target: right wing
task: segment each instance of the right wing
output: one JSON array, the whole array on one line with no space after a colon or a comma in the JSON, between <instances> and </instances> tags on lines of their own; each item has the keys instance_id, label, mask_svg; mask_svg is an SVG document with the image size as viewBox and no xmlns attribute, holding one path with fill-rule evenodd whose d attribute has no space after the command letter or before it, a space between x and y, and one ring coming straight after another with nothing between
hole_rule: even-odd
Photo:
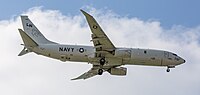
<instances>
[{"instance_id":1,"label":"right wing","mask_svg":"<svg viewBox=\"0 0 200 95\"><path fill-rule=\"evenodd\" d=\"M89 14L82 10L81 11L85 16L86 18L92 33L92 39L94 46L95 47L97 56L95 57L102 57L100 56L107 57L105 56L109 55L113 56L114 52L115 48L116 49L112 42L110 40L101 28L100 26L93 17Z\"/></svg>"}]
</instances>

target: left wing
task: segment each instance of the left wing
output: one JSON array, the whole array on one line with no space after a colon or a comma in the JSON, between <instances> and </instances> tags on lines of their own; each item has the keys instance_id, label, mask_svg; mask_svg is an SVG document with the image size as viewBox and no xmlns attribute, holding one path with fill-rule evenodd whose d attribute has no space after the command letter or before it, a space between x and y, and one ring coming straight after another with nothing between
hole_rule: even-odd
<instances>
[{"instance_id":1,"label":"left wing","mask_svg":"<svg viewBox=\"0 0 200 95\"><path fill-rule=\"evenodd\" d=\"M95 68L94 66L87 72L86 72L78 77L73 79L70 80L72 80L85 79L92 77L96 75L98 75L98 68Z\"/></svg>"},{"instance_id":2,"label":"left wing","mask_svg":"<svg viewBox=\"0 0 200 95\"><path fill-rule=\"evenodd\" d=\"M128 68L122 67L118 67L121 65L116 66L118 65L114 66L104 66L102 67L98 65L93 65L93 67L87 72L86 72L78 77L70 80L73 80L84 79L84 80L92 77L96 75L102 75L104 71L105 72L106 71L112 75L115 75L122 76L126 75L127 69Z\"/></svg>"}]
</instances>

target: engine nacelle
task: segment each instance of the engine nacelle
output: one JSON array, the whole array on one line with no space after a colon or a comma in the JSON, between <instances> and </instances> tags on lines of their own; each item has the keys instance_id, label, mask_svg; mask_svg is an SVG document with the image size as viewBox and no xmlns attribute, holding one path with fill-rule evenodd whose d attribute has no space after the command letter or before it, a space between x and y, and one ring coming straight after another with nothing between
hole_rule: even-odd
<instances>
[{"instance_id":1,"label":"engine nacelle","mask_svg":"<svg viewBox=\"0 0 200 95\"><path fill-rule=\"evenodd\" d=\"M126 75L127 71L127 68L121 67L119 68L112 68L107 71L112 75L117 75L122 76Z\"/></svg>"},{"instance_id":2,"label":"engine nacelle","mask_svg":"<svg viewBox=\"0 0 200 95\"><path fill-rule=\"evenodd\" d=\"M127 49L116 49L115 52L115 57L128 58L132 57L131 56L131 50Z\"/></svg>"}]
</instances>

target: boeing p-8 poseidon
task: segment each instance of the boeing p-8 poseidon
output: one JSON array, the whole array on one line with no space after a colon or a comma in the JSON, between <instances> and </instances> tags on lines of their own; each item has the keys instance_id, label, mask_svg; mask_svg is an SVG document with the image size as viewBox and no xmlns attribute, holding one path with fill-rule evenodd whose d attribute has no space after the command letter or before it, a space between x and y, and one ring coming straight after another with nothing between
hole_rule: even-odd
<instances>
[{"instance_id":1,"label":"boeing p-8 poseidon","mask_svg":"<svg viewBox=\"0 0 200 95\"><path fill-rule=\"evenodd\" d=\"M145 49L133 48L119 48L114 45L109 39L100 26L93 17L89 14L82 10L81 11L84 15L86 18L92 33L91 36L93 44L93 46L71 45L65 45L57 43L50 41L44 37L44 36L30 20L27 16L21 16L23 27L24 30L20 29L18 29L22 38L23 42L24 49L20 52L19 56L21 56L30 52L33 52L37 54L56 59L63 61L68 61L81 62L90 63L92 64L92 68L88 71L76 78L75 78L71 80L82 79L86 79L92 77L96 75L101 75L104 73L102 72L107 72L111 74L112 75L116 75L123 76L127 74L127 68L123 67L120 66L125 65L135 65L156 66L160 66L167 67L167 72L169 72L170 68L174 68L174 67L183 63L185 63L185 60L177 55L177 54L171 52L160 50Z\"/></svg>"}]
</instances>

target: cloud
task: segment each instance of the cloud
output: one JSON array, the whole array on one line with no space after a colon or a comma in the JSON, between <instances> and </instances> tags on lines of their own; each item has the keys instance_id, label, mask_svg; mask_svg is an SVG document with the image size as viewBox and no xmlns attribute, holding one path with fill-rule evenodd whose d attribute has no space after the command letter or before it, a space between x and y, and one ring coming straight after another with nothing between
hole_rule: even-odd
<instances>
[{"instance_id":1,"label":"cloud","mask_svg":"<svg viewBox=\"0 0 200 95\"><path fill-rule=\"evenodd\" d=\"M0 41L1 45L0 50L1 50L0 75L0 94L13 95L45 95L43 94L53 95L57 94L64 95L68 94L75 95L85 94L89 95L98 94L113 94L117 95L128 94L145 95L143 94L153 95L158 94L167 95L172 93L178 95L186 95L190 94L195 95L199 95L200 83L200 75L199 77L200 69L199 59L200 53L200 26L193 27L175 26L169 29L165 29L161 26L159 21L151 20L144 21L144 20L134 17L119 16L117 13L112 12L112 10L104 9L97 9L90 7L86 7L85 9L94 16L101 26L102 28L115 45L121 47L144 48L162 49L174 52L185 58L187 62L184 64L179 66L170 73L165 73L165 68L140 66L128 66L128 75L125 77L121 77L111 76L106 73L102 76L98 76L84 81L71 81L70 79L75 77L90 69L90 65L83 63L63 62L34 54L30 54L20 57L17 56L23 47L19 45L23 42L22 41L16 28L22 28L20 17L18 16L8 20L1 20L0 23L1 34ZM49 39L58 43L73 44L92 45L90 38L91 33L84 17L81 13L76 15L63 15L59 10L48 10L41 7L34 7L22 13L22 15L28 15L29 17L43 34Z\"/></svg>"}]
</instances>

